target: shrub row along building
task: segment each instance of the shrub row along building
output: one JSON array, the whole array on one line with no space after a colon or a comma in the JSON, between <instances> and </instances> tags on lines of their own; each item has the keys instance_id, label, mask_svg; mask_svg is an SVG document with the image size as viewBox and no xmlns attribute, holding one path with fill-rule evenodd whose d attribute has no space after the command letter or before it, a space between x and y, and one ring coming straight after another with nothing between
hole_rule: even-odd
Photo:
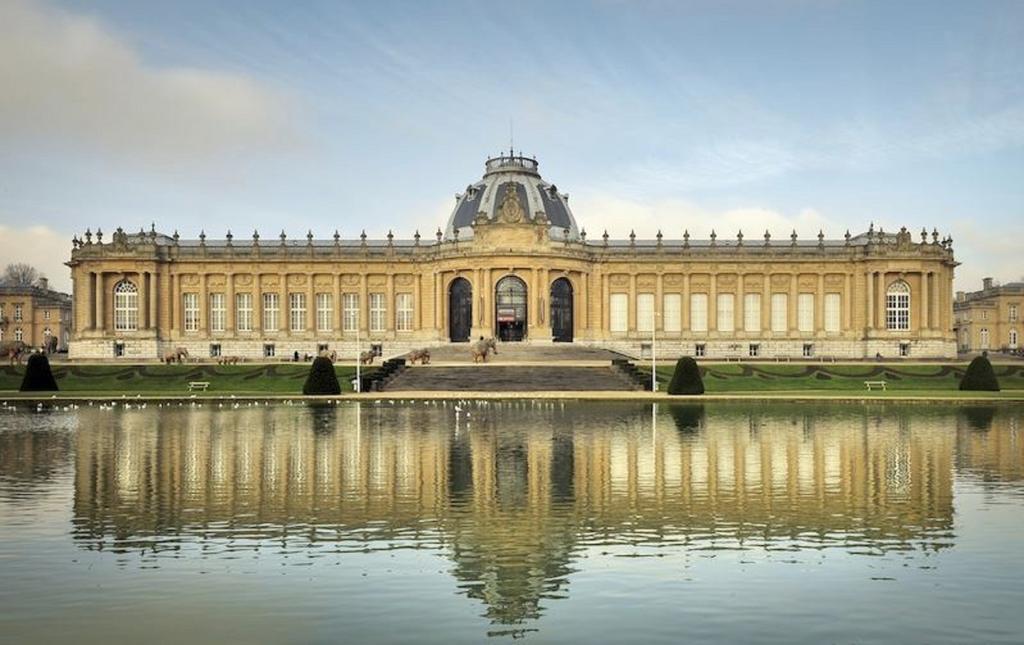
<instances>
[{"instance_id":1,"label":"shrub row along building","mask_svg":"<svg viewBox=\"0 0 1024 645\"><path fill-rule=\"evenodd\" d=\"M955 263L951 239L922 231L919 242L905 229L893 234L873 229L838 240L758 237L691 239L687 231L679 239L610 239L607 232L595 240L578 227L565 194L541 178L536 160L511 153L486 160L485 175L460 194L445 229L430 238L349 238L299 239L236 238L187 240L150 231L86 234L74 240L71 260L76 330L71 347L72 358L152 358L179 346L198 356L236 355L254 358L333 350L346 354L378 344L387 356L418 346L495 336L506 342L561 342L603 346L635 355L656 335L659 356L754 357L954 357L957 353L952 321L952 283Z\"/></svg>"},{"instance_id":2,"label":"shrub row along building","mask_svg":"<svg viewBox=\"0 0 1024 645\"><path fill-rule=\"evenodd\" d=\"M1024 300L1024 282L1014 282L1001 285L995 284L993 278L984 278L982 290L967 293L957 292L954 307L955 330L960 352L975 352L993 350L1017 353L1021 348L1020 333L1023 328L1020 317Z\"/></svg>"}]
</instances>

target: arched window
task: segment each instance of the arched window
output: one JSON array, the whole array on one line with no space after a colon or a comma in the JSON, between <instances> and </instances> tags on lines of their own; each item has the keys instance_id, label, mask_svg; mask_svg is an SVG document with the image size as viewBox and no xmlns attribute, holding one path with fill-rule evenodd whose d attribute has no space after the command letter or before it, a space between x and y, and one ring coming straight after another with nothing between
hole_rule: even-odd
<instances>
[{"instance_id":1,"label":"arched window","mask_svg":"<svg viewBox=\"0 0 1024 645\"><path fill-rule=\"evenodd\" d=\"M138 288L132 283L125 279L114 286L114 322L116 331L135 331L138 327Z\"/></svg>"},{"instance_id":2,"label":"arched window","mask_svg":"<svg viewBox=\"0 0 1024 645\"><path fill-rule=\"evenodd\" d=\"M905 282L901 280L891 284L886 293L886 329L896 331L905 331L910 329L910 286Z\"/></svg>"}]
</instances>

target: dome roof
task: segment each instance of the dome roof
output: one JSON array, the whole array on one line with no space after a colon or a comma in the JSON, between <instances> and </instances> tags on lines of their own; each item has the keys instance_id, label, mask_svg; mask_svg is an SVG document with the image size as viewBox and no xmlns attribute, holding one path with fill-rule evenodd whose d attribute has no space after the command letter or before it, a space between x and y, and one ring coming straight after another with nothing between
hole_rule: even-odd
<instances>
[{"instance_id":1,"label":"dome roof","mask_svg":"<svg viewBox=\"0 0 1024 645\"><path fill-rule=\"evenodd\" d=\"M480 212L484 214L492 221L496 219L505 197L511 188L523 212L531 219L540 213L544 214L550 223L550 235L553 239L564 240L566 228L570 240L579 240L577 225L568 205L568 195L559 193L554 185L544 181L538 171L538 163L535 159L513 154L510 150L509 154L487 159L483 179L467 187L465 192L456 195L456 204L445 230L445 237L451 240L457 228L460 240L472 237L472 224Z\"/></svg>"}]
</instances>

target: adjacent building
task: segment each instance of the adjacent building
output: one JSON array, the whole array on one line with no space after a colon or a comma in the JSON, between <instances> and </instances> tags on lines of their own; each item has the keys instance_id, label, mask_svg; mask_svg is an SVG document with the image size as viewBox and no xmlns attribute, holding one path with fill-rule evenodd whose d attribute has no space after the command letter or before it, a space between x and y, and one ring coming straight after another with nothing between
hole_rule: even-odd
<instances>
[{"instance_id":1,"label":"adjacent building","mask_svg":"<svg viewBox=\"0 0 1024 645\"><path fill-rule=\"evenodd\" d=\"M920 240L905 229L892 233L874 229L837 239L772 238L769 232L691 239L685 221L667 222L654 239L611 238L607 232L588 236L569 209L569 196L541 177L537 160L511 153L486 160L483 177L458 194L449 222L427 237L368 239L366 234L315 239L311 231L303 238L248 236L186 239L149 230L130 234L120 228L106 240L99 230L74 239L71 260L75 308L71 357L149 359L181 346L195 356L235 355L263 359L332 350L348 355L375 345L387 356L424 346L494 336L505 342L599 345L635 355L655 339L659 356L693 355L714 358L952 358L957 354L952 318L953 240L921 230Z\"/></svg>"},{"instance_id":2,"label":"adjacent building","mask_svg":"<svg viewBox=\"0 0 1024 645\"><path fill-rule=\"evenodd\" d=\"M955 328L958 345L961 352L997 351L1015 353L1021 349L1021 334L1024 328L1021 324L1021 313L1024 308L1024 282L1015 282L999 285L991 278L984 278L982 290L971 292L957 292L954 307Z\"/></svg>"},{"instance_id":3,"label":"adjacent building","mask_svg":"<svg viewBox=\"0 0 1024 645\"><path fill-rule=\"evenodd\" d=\"M56 339L57 349L63 351L67 349L71 334L71 321L72 299L70 295L50 289L46 279L41 279L34 285L0 285L0 342L19 341L33 347L50 347L52 339Z\"/></svg>"}]
</instances>

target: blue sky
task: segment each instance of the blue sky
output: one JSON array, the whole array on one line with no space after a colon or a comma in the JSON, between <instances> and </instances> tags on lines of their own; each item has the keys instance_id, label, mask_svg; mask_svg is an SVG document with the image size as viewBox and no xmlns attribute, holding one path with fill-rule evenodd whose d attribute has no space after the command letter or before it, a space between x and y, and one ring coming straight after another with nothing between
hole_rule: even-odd
<instances>
[{"instance_id":1,"label":"blue sky","mask_svg":"<svg viewBox=\"0 0 1024 645\"><path fill-rule=\"evenodd\" d=\"M538 156L544 176L568 193L579 224L595 234L606 228L616 237L709 232L787 235L793 227L803 236L863 231L871 221L888 229L925 227L953 235L959 259L958 288L974 288L984 274L1006 281L1024 276L1024 2L605 1L601 2L157 2L0 0L0 261L31 260L64 287L70 236L88 227L177 230L186 236L280 232L327 237L337 228L344 236L425 233L443 225L457 192L481 176L484 157L508 146L511 120L517 149Z\"/></svg>"}]
</instances>

